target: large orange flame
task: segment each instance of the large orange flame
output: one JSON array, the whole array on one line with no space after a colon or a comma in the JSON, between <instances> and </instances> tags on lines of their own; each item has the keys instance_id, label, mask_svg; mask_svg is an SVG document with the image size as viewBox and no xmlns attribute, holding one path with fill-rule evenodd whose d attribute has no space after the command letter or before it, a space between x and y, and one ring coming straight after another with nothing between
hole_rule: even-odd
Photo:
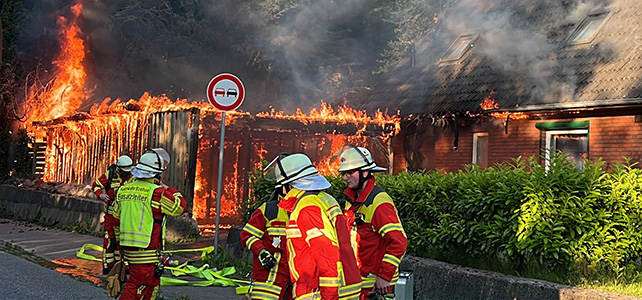
<instances>
[{"instance_id":1,"label":"large orange flame","mask_svg":"<svg viewBox=\"0 0 642 300\"><path fill-rule=\"evenodd\" d=\"M88 113L79 112L83 102L90 98L90 92L84 88L87 76L83 63L85 56L85 45L77 22L83 7L83 0L78 0L71 8L71 18L59 17L61 51L54 60L55 75L49 84L40 87L35 85L31 87L27 101L27 127L36 142L46 142L43 180L51 182L84 183L90 182L105 171L124 150L136 152L144 151L149 134L145 129L153 113L198 109L200 114L199 139L194 186L193 214L196 219L210 219L217 214L210 202L216 198L216 191L208 180L211 171L206 164L217 140L210 135L219 128L203 127L203 120L207 117L209 122L221 121L221 112L205 101L191 102L185 99L170 100L166 95L155 96L145 93L138 99L124 100L107 98L91 107ZM384 141L400 131L400 114L391 115L377 110L372 117L365 112L343 105L335 109L330 105L322 101L319 108L313 108L306 114L299 108L292 116L276 110L254 114L236 111L226 112L226 127L241 119L273 119L296 120L306 125L312 123L354 124L358 130L354 136L324 133L318 152L317 167L323 175L336 174L339 162L332 157L347 143L362 145L367 144L366 130L379 126L380 139ZM221 196L221 216L234 218L239 206L239 196L245 195L240 191L247 173L247 165L239 166L242 156L247 160L247 153L241 150L241 142L226 142L224 147L229 154L225 158L234 162L225 169L223 192ZM251 160L249 165L257 167L268 152L261 143L252 147L259 160Z\"/></svg>"},{"instance_id":2,"label":"large orange flame","mask_svg":"<svg viewBox=\"0 0 642 300\"><path fill-rule=\"evenodd\" d=\"M83 65L85 57L85 44L77 21L83 7L82 0L71 6L71 18L59 16L57 23L60 28L60 52L53 62L56 69L54 79L48 84L43 87L32 86L29 92L29 96L26 102L26 107L29 112L26 124L36 121L42 121L70 115L81 107L83 101L89 96L84 87L87 74Z\"/></svg>"}]
</instances>

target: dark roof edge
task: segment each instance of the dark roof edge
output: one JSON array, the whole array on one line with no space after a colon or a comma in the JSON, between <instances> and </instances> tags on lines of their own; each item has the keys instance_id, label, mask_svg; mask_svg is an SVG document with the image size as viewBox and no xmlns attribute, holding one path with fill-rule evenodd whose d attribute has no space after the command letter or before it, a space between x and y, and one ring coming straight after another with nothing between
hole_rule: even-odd
<instances>
[{"instance_id":1,"label":"dark roof edge","mask_svg":"<svg viewBox=\"0 0 642 300\"><path fill-rule=\"evenodd\" d=\"M484 112L528 112L550 110L586 109L604 107L627 105L642 105L642 98L630 98L628 99L602 100L594 101L589 101L570 103L556 103L546 104L530 105L512 108L488 110Z\"/></svg>"}]
</instances>

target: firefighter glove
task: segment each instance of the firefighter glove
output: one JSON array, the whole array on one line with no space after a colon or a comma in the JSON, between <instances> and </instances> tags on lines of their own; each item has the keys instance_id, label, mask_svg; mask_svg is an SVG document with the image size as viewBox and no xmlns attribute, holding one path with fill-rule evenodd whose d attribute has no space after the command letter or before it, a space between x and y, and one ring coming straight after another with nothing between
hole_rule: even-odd
<instances>
[{"instance_id":1,"label":"firefighter glove","mask_svg":"<svg viewBox=\"0 0 642 300\"><path fill-rule=\"evenodd\" d=\"M268 270L273 268L276 264L276 260L274 256L268 251L266 249L262 249L259 253L258 258L259 261L264 268Z\"/></svg>"},{"instance_id":2,"label":"firefighter glove","mask_svg":"<svg viewBox=\"0 0 642 300\"><path fill-rule=\"evenodd\" d=\"M113 267L109 273L107 277L107 292L109 297L113 298L117 298L121 291L121 285L125 272L125 267L122 263L122 261L118 261Z\"/></svg>"}]
</instances>

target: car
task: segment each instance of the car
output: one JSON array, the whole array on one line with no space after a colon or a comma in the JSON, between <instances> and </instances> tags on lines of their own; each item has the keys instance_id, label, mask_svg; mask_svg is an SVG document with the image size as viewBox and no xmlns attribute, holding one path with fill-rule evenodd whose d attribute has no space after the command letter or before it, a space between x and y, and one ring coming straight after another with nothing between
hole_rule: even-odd
<instances>
[{"instance_id":1,"label":"car","mask_svg":"<svg viewBox=\"0 0 642 300\"><path fill-rule=\"evenodd\" d=\"M236 97L238 96L238 93L236 89L228 89L227 92L227 97L233 96Z\"/></svg>"},{"instance_id":2,"label":"car","mask_svg":"<svg viewBox=\"0 0 642 300\"><path fill-rule=\"evenodd\" d=\"M214 92L214 96L225 96L225 89L221 88L216 88Z\"/></svg>"}]
</instances>

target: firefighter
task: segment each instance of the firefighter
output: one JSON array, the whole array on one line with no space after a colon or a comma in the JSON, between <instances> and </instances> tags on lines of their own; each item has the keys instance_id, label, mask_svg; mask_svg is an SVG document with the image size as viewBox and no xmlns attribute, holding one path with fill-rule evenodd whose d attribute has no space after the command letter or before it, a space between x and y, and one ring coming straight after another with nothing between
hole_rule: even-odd
<instances>
[{"instance_id":1,"label":"firefighter","mask_svg":"<svg viewBox=\"0 0 642 300\"><path fill-rule=\"evenodd\" d=\"M175 189L166 185L161 181L162 175L166 168L168 161L161 156L159 152L150 149L151 152L142 155L138 163L131 171L134 179L120 189L117 195L114 208L114 217L119 220L119 224L116 228L116 232L120 237L120 244L123 249L125 260L128 264L130 274L120 299L126 300L135 299L155 299L163 269L161 258L164 254L164 247L166 216L177 216L182 214L186 208L186 202L181 193Z\"/></svg>"},{"instance_id":2,"label":"firefighter","mask_svg":"<svg viewBox=\"0 0 642 300\"><path fill-rule=\"evenodd\" d=\"M276 185L269 201L261 205L258 209L254 211L250 219L240 233L242 245L254 254L252 278L253 282L249 295L250 299L264 299L269 300L292 299L292 286L288 264L288 256L286 248L286 228L289 218L288 212L278 206L279 201L283 198L285 188L281 185Z\"/></svg>"},{"instance_id":3,"label":"firefighter","mask_svg":"<svg viewBox=\"0 0 642 300\"><path fill-rule=\"evenodd\" d=\"M117 159L116 163L111 165L104 174L95 181L92 185L93 191L99 199L103 200L105 204L104 213L105 214L103 224L104 234L102 260L103 268L103 275L108 274L115 263L121 260L121 249L113 229L117 222L113 216L113 205L118 189L126 182L130 179L133 162L131 158L126 155L122 155Z\"/></svg>"},{"instance_id":4,"label":"firefighter","mask_svg":"<svg viewBox=\"0 0 642 300\"><path fill-rule=\"evenodd\" d=\"M324 190L330 187L330 183L320 175L307 156L303 154L290 154L281 159L276 159L274 170L277 185L282 185L286 193L284 199L280 201L279 206L290 213L290 218L286 229L288 256L291 280L294 284L293 291L296 300L319 299L333 300L340 299L358 299L361 288L361 280L355 254L350 241L349 225L336 200Z\"/></svg>"},{"instance_id":5,"label":"firefighter","mask_svg":"<svg viewBox=\"0 0 642 300\"><path fill-rule=\"evenodd\" d=\"M344 213L349 217L351 225L356 228L358 244L357 250L363 282L362 299L370 293L370 297L378 297L371 292L383 296L391 293L398 278L398 267L406 251L407 245L407 238L399 218L397 210L391 198L383 189L376 185L373 173L387 170L376 165L369 151L365 148L346 145L341 152L339 173L347 183L347 187L344 193L347 199Z\"/></svg>"}]
</instances>

